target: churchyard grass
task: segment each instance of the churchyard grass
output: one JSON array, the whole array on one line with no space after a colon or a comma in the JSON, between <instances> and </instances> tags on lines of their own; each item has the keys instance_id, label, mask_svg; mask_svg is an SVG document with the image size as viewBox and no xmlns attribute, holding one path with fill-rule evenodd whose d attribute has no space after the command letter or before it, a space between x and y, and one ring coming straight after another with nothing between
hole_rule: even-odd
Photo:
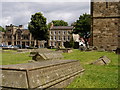
<instances>
[{"instance_id":1,"label":"churchyard grass","mask_svg":"<svg viewBox=\"0 0 120 90\"><path fill-rule=\"evenodd\" d=\"M6 52L2 53L2 57L1 55L2 59L2 62L1 60L0 64L6 65L13 64L26 63L28 63L28 60L32 60L31 56L30 58L29 56L29 52L25 53L20 53L10 52L12 53L8 52Z\"/></svg>"},{"instance_id":2,"label":"churchyard grass","mask_svg":"<svg viewBox=\"0 0 120 90\"><path fill-rule=\"evenodd\" d=\"M118 86L118 55L114 54L116 53L110 52L95 52L97 51L91 52L82 52L78 50L74 50L74 52L72 53L65 53L63 54L66 60L67 59L75 59L80 60L81 65L84 67L85 71L83 75L76 78L67 88L117 88ZM96 60L100 57L104 55L107 56L111 61L112 62L108 65L104 65L100 66L96 65L89 65L90 62L91 64L91 62Z\"/></svg>"},{"instance_id":3,"label":"churchyard grass","mask_svg":"<svg viewBox=\"0 0 120 90\"><path fill-rule=\"evenodd\" d=\"M114 54L116 53L110 52L99 52L95 51L91 52L84 52L84 51L82 52L76 49L74 49L72 53L63 53L64 58L66 59L79 60L82 66L84 67L85 71L83 75L76 78L67 88L117 88L118 86L118 55ZM28 52L26 53L17 53L11 52L13 53L5 52L3 53L2 54L2 61L1 61L3 65L14 64L23 63L27 63L29 59L30 61L31 59L31 57L29 57L29 53ZM107 56L111 61L109 65L100 65L102 66L94 65L90 65L88 64L96 60L100 57L104 55Z\"/></svg>"}]
</instances>

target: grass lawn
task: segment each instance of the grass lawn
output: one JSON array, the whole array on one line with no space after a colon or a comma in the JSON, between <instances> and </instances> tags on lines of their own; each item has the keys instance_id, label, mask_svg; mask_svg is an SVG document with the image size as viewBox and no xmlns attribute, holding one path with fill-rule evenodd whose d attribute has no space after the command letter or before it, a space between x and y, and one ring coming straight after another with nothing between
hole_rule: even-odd
<instances>
[{"instance_id":1,"label":"grass lawn","mask_svg":"<svg viewBox=\"0 0 120 90\"><path fill-rule=\"evenodd\" d=\"M116 53L110 52L82 52L78 50L74 50L74 52L72 53L64 53L65 59L71 59L80 60L81 65L84 67L85 71L83 75L76 78L67 88L117 88L118 86L118 55L114 54ZM105 65L100 66L96 65L90 65L88 64L95 60L96 60L100 57L104 55L107 56L111 61L111 63L110 64L105 66Z\"/></svg>"},{"instance_id":2,"label":"grass lawn","mask_svg":"<svg viewBox=\"0 0 120 90\"><path fill-rule=\"evenodd\" d=\"M2 58L2 62L1 60L0 64L6 65L13 64L25 63L28 63L28 60L33 60L31 59L33 58L29 57L29 53L28 52L26 53L16 53L12 51L11 53L9 52L5 52L1 54Z\"/></svg>"},{"instance_id":3,"label":"grass lawn","mask_svg":"<svg viewBox=\"0 0 120 90\"><path fill-rule=\"evenodd\" d=\"M72 50L75 52L71 53L63 53L65 59L69 59L80 60L81 65L84 67L85 71L83 75L76 78L67 88L117 88L118 86L118 55L115 55L117 54L110 52L112 53L108 52L82 52L76 49ZM30 61L31 59L31 57L29 57L29 53L18 53L20 54L10 53L4 53L6 52L2 53L2 63L3 65L12 64L23 63L27 63L29 59ZM95 60L96 60L100 57L104 55L106 55L111 61L111 63L110 64L105 66L105 65L100 66L94 65L90 65L88 64Z\"/></svg>"}]
</instances>

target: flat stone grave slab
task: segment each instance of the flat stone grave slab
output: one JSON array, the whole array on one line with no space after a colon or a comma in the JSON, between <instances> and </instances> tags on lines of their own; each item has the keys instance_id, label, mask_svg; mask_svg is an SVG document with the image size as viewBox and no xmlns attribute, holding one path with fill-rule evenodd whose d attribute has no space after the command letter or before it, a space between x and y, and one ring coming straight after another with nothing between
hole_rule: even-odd
<instances>
[{"instance_id":1,"label":"flat stone grave slab","mask_svg":"<svg viewBox=\"0 0 120 90\"><path fill-rule=\"evenodd\" d=\"M62 54L62 53L54 51L55 52L47 52L43 53L35 52L31 52L30 56L31 56L33 60L37 61L48 60L54 60L63 59L64 58Z\"/></svg>"},{"instance_id":2,"label":"flat stone grave slab","mask_svg":"<svg viewBox=\"0 0 120 90\"><path fill-rule=\"evenodd\" d=\"M13 89L31 89L44 88L48 88L52 87L57 88L62 88L69 84L71 80L71 78L73 79L78 75L82 74L84 70L80 64L78 60L47 60L49 61L44 61L32 63L19 64L13 65L4 65L0 66L0 70L3 72L1 73L2 79L2 86L1 84L2 88ZM63 83L62 85L60 84Z\"/></svg>"}]
</instances>

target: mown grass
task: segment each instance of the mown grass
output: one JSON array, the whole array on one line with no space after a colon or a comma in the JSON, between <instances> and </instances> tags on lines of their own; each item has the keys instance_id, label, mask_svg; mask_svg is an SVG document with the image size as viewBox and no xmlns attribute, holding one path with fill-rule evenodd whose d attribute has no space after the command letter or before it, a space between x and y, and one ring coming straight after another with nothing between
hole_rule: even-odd
<instances>
[{"instance_id":1,"label":"mown grass","mask_svg":"<svg viewBox=\"0 0 120 90\"><path fill-rule=\"evenodd\" d=\"M114 54L116 53L110 52L95 52L97 51L89 52L82 52L76 49L75 50L74 48L73 53L63 53L64 58L66 59L70 59L79 60L81 64L85 70L84 74L83 75L76 78L67 88L117 88L118 86L118 55ZM5 65L10 64L27 63L29 59L30 61L31 59L31 57L29 57L29 53L20 53L18 54L13 52L11 53L6 52L7 53L3 52L5 53L2 53L2 64ZM111 61L109 65L104 65L100 66L96 65L90 65L88 64L96 60L100 57L104 55L107 56Z\"/></svg>"},{"instance_id":2,"label":"mown grass","mask_svg":"<svg viewBox=\"0 0 120 90\"><path fill-rule=\"evenodd\" d=\"M96 51L92 52L82 52L78 50L74 50L74 52L72 53L65 53L63 54L66 60L67 59L75 59L80 60L81 65L84 67L85 71L83 75L76 78L67 88L117 88L118 86L118 55L114 54L116 53L110 52L94 52ZM90 65L88 64L96 60L100 57L104 55L107 56L111 61L112 62L108 65L104 65L100 66L96 65Z\"/></svg>"},{"instance_id":3,"label":"mown grass","mask_svg":"<svg viewBox=\"0 0 120 90\"><path fill-rule=\"evenodd\" d=\"M29 53L28 52L26 53L20 53L10 52L12 53L8 52L4 52L4 54L3 52L1 56L2 58L2 62L1 60L0 64L4 65L15 64L24 63L28 63L28 60L32 60L30 56L29 58Z\"/></svg>"}]
</instances>

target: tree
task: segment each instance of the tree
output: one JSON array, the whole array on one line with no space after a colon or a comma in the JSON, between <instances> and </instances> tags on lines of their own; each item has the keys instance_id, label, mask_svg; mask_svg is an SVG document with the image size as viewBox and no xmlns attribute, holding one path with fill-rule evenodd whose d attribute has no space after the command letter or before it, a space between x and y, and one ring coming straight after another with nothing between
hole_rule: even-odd
<instances>
[{"instance_id":1,"label":"tree","mask_svg":"<svg viewBox=\"0 0 120 90\"><path fill-rule=\"evenodd\" d=\"M85 13L86 14L80 15L79 20L78 20L71 25L74 25L75 29L74 27L73 33L81 35L79 36L82 37L85 41L86 46L88 46L88 40L90 36L91 24L91 16L90 15Z\"/></svg>"},{"instance_id":2,"label":"tree","mask_svg":"<svg viewBox=\"0 0 120 90\"><path fill-rule=\"evenodd\" d=\"M43 15L42 13L38 12L39 13L34 13L36 14L32 15L31 20L28 26L28 28L32 34L35 39L38 40L48 40L48 31L46 23L46 19Z\"/></svg>"},{"instance_id":3,"label":"tree","mask_svg":"<svg viewBox=\"0 0 120 90\"><path fill-rule=\"evenodd\" d=\"M69 43L71 48L75 47L74 46L74 41L73 37L72 37Z\"/></svg>"},{"instance_id":4,"label":"tree","mask_svg":"<svg viewBox=\"0 0 120 90\"><path fill-rule=\"evenodd\" d=\"M5 30L1 25L0 27L0 31L5 32Z\"/></svg>"},{"instance_id":5,"label":"tree","mask_svg":"<svg viewBox=\"0 0 120 90\"><path fill-rule=\"evenodd\" d=\"M81 37L83 37L87 34L90 33L91 25L91 16L90 15L85 13L86 14L80 15L79 20L78 19L75 23L74 21L74 24L73 24L75 28L74 27L73 33L78 34L80 34Z\"/></svg>"},{"instance_id":6,"label":"tree","mask_svg":"<svg viewBox=\"0 0 120 90\"><path fill-rule=\"evenodd\" d=\"M53 23L55 27L56 26L68 26L68 23L63 20L52 20L52 22L48 23L48 27L49 29L52 23Z\"/></svg>"}]
</instances>

